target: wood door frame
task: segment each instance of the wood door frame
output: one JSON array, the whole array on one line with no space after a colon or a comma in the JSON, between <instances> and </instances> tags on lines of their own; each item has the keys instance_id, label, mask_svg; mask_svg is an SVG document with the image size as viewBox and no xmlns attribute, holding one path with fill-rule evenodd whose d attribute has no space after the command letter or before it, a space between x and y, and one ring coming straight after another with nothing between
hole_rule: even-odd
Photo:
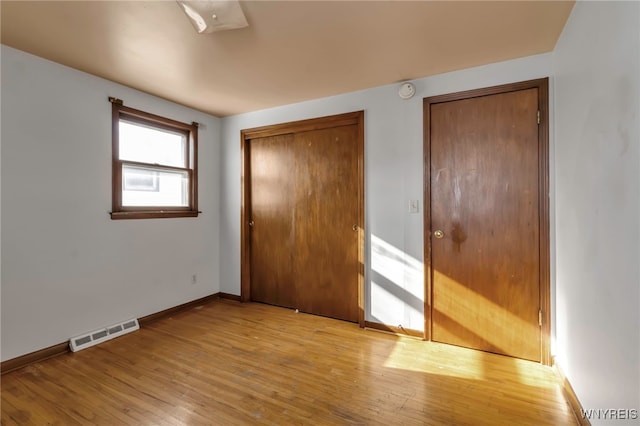
<instances>
[{"instance_id":1,"label":"wood door frame","mask_svg":"<svg viewBox=\"0 0 640 426\"><path fill-rule=\"evenodd\" d=\"M358 322L360 327L365 327L364 284L365 258L364 197L364 110L342 114L265 126L241 130L241 271L241 302L250 302L251 286L251 241L250 236L251 200L250 169L250 152L249 145L251 140L257 138L304 132L344 126L358 125L357 155L358 159L358 192L357 196L358 214L358 234L359 238L358 249L359 267L357 296L358 300Z\"/></svg>"},{"instance_id":2,"label":"wood door frame","mask_svg":"<svg viewBox=\"0 0 640 426\"><path fill-rule=\"evenodd\" d=\"M535 88L538 89L538 109L540 113L540 122L538 128L538 141L539 159L538 164L539 184L539 213L540 305L542 312L541 341L540 348L541 363L545 365L551 365L550 343L551 319L550 288L549 191L549 151L548 100L548 78L538 79L453 93L423 98L423 127L424 183L424 257L425 267L424 336L424 340L432 340L432 309L433 291L431 258L432 254L430 225L431 221L431 158L430 111L431 105L446 102L511 92Z\"/></svg>"}]
</instances>

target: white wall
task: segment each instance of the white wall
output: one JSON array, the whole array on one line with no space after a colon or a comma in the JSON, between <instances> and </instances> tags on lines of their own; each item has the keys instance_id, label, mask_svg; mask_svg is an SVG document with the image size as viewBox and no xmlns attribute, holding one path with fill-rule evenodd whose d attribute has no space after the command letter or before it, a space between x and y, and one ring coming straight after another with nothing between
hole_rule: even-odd
<instances>
[{"instance_id":1,"label":"white wall","mask_svg":"<svg viewBox=\"0 0 640 426\"><path fill-rule=\"evenodd\" d=\"M640 2L577 2L553 54L556 106L556 202L557 274L556 281L557 303L557 361L571 382L583 406L588 409L640 409L640 266L640 157Z\"/></svg>"},{"instance_id":2,"label":"white wall","mask_svg":"<svg viewBox=\"0 0 640 426\"><path fill-rule=\"evenodd\" d=\"M222 136L221 243L221 291L239 295L240 289L240 129L361 110L365 110L365 208L367 241L366 290L366 320L421 330L424 324L423 311L424 290L423 277L423 215L422 98L429 96L549 76L551 72L551 54L545 54L414 80L418 92L411 100L403 101L397 95L397 84L261 111L223 118L222 123ZM410 199L420 200L420 214L408 214L408 208Z\"/></svg>"},{"instance_id":3,"label":"white wall","mask_svg":"<svg viewBox=\"0 0 640 426\"><path fill-rule=\"evenodd\" d=\"M214 293L219 292L218 255L219 147L220 119L183 107L90 75L2 46L1 181L2 259L1 359L5 360L64 341L75 335L133 317L139 317ZM199 207L205 213L198 218L112 221L108 214L111 207L111 107L107 96L122 98L125 105L186 122L196 121L203 124L199 131ZM197 284L191 285L191 274L197 274Z\"/></svg>"}]
</instances>

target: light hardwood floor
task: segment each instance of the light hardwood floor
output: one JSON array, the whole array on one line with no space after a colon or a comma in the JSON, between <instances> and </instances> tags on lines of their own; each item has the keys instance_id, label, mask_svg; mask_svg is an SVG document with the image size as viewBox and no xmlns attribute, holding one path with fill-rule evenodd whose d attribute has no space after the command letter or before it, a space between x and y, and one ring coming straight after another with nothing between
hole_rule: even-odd
<instances>
[{"instance_id":1,"label":"light hardwood floor","mask_svg":"<svg viewBox=\"0 0 640 426\"><path fill-rule=\"evenodd\" d=\"M362 329L353 324L254 303L244 304L221 300L157 322L133 333L74 354L68 354L32 365L2 376L2 425L232 425L236 424L311 425L576 425L575 419L563 396L552 369L531 362Z\"/></svg>"}]
</instances>

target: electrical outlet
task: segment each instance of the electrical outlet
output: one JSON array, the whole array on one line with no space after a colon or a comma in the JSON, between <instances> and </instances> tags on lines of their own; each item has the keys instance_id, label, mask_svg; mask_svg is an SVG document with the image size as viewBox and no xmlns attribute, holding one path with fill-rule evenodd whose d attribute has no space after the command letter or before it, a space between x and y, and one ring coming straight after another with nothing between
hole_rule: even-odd
<instances>
[{"instance_id":1,"label":"electrical outlet","mask_svg":"<svg viewBox=\"0 0 640 426\"><path fill-rule=\"evenodd\" d=\"M191 277L191 284L193 285L197 284L197 275L195 274L194 273Z\"/></svg>"},{"instance_id":2,"label":"electrical outlet","mask_svg":"<svg viewBox=\"0 0 640 426\"><path fill-rule=\"evenodd\" d=\"M409 213L418 213L419 211L419 200L410 200L409 205Z\"/></svg>"}]
</instances>

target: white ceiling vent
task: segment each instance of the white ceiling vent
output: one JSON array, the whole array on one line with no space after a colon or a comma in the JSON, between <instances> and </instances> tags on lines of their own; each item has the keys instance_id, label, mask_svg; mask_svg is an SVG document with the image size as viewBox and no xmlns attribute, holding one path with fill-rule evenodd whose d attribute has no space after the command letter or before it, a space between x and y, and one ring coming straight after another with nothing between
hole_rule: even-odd
<instances>
[{"instance_id":1,"label":"white ceiling vent","mask_svg":"<svg viewBox=\"0 0 640 426\"><path fill-rule=\"evenodd\" d=\"M140 329L137 319L132 319L111 326L93 331L70 339L70 349L74 352L96 345L100 343L131 332Z\"/></svg>"}]
</instances>

